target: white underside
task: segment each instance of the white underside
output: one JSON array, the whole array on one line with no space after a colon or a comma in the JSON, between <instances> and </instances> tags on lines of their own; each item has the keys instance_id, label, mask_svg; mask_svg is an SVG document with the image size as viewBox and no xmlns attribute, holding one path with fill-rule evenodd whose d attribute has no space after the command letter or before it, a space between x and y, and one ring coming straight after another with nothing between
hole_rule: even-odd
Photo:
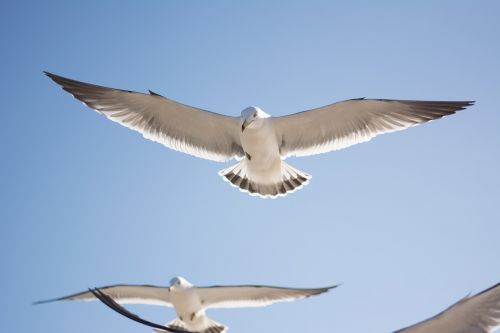
<instances>
[{"instance_id":1,"label":"white underside","mask_svg":"<svg viewBox=\"0 0 500 333\"><path fill-rule=\"evenodd\" d=\"M275 132L269 118L257 120L263 123L258 128L254 128L253 123L240 134L240 138L243 149L248 155L246 166L247 168L248 178L257 183L262 184L273 184L281 181L281 157L279 151L279 147Z\"/></svg>"},{"instance_id":2,"label":"white underside","mask_svg":"<svg viewBox=\"0 0 500 333\"><path fill-rule=\"evenodd\" d=\"M169 325L190 331L197 332L211 332L215 330L209 328L216 326L225 326L214 321L206 316L204 307L199 297L194 288L186 288L171 291L171 300L178 317L168 324Z\"/></svg>"}]
</instances>

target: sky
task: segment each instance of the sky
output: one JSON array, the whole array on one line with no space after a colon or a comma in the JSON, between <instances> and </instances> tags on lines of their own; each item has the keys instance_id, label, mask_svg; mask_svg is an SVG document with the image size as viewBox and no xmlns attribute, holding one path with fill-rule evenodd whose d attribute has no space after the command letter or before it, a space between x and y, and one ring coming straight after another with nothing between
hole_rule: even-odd
<instances>
[{"instance_id":1,"label":"sky","mask_svg":"<svg viewBox=\"0 0 500 333\"><path fill-rule=\"evenodd\" d=\"M319 297L262 308L208 311L210 317L229 326L231 332L390 332L429 317L471 292L476 293L500 281L499 248L500 222L500 141L498 99L500 91L500 3L496 1L287 1L101 1L20 1L3 2L1 12L0 93L3 124L0 134L1 163L0 258L2 292L0 332L151 332L148 328L120 316L99 303L63 302L33 306L33 301L66 295L93 287L119 283L167 285L170 278L180 274L196 285L233 284L262 284L295 287L318 287L341 283L341 287ZM42 74L44 70L87 82L136 91L152 90L180 102L228 115L237 115L252 104L275 116L298 112L354 97L477 101L473 107L454 115L409 130L380 136L369 142L332 153L288 160L292 165L314 176L307 187L284 198L264 200L236 191L216 174L230 165L203 160L168 149L100 116L68 95ZM128 308L147 319L163 324L174 318L173 309L134 305Z\"/></svg>"}]
</instances>

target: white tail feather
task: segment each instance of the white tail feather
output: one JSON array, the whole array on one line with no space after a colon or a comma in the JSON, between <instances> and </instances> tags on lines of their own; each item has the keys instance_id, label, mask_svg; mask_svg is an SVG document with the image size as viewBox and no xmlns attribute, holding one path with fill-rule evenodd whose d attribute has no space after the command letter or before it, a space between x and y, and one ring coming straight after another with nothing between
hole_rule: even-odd
<instances>
[{"instance_id":1,"label":"white tail feather","mask_svg":"<svg viewBox=\"0 0 500 333\"><path fill-rule=\"evenodd\" d=\"M174 329L188 331L196 331L200 333L223 333L227 332L227 326L219 323L205 316L202 318L203 322L201 328L197 326L197 329L191 328L178 318L176 318L166 325L168 327ZM158 333L162 333L165 331L157 329L153 329Z\"/></svg>"},{"instance_id":2,"label":"white tail feather","mask_svg":"<svg viewBox=\"0 0 500 333\"><path fill-rule=\"evenodd\" d=\"M279 182L267 184L258 183L249 178L246 159L243 159L236 164L228 168L219 171L219 175L221 176L233 186L238 188L242 191L254 196L259 196L265 198L275 198L279 196L284 196L297 190L308 184L311 177L310 175L297 169L281 160L281 178Z\"/></svg>"}]
</instances>

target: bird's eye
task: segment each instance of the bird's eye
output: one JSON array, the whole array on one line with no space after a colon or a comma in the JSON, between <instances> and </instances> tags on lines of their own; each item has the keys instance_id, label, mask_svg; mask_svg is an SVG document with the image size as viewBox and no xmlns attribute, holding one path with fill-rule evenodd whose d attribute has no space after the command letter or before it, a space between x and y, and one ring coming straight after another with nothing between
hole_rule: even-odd
<instances>
[{"instance_id":1,"label":"bird's eye","mask_svg":"<svg viewBox=\"0 0 500 333\"><path fill-rule=\"evenodd\" d=\"M180 285L180 281L179 282L178 280L177 285Z\"/></svg>"},{"instance_id":2,"label":"bird's eye","mask_svg":"<svg viewBox=\"0 0 500 333\"><path fill-rule=\"evenodd\" d=\"M256 113L254 113L253 115L254 119L256 117Z\"/></svg>"}]
</instances>

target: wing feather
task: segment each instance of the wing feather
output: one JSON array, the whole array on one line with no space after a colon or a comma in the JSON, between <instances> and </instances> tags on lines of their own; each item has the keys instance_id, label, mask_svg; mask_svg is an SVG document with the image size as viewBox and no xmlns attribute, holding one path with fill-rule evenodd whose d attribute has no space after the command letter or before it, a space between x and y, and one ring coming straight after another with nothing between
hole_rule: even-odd
<instances>
[{"instance_id":1,"label":"wing feather","mask_svg":"<svg viewBox=\"0 0 500 333\"><path fill-rule=\"evenodd\" d=\"M337 287L338 285L329 287L309 289L287 288L267 286L245 285L239 286L223 286L197 287L196 291L201 301L205 308L224 308L247 307L257 307L266 306L276 302L291 301L297 299L318 295Z\"/></svg>"},{"instance_id":2,"label":"wing feather","mask_svg":"<svg viewBox=\"0 0 500 333\"><path fill-rule=\"evenodd\" d=\"M89 289L89 292L93 294L95 298L99 300L111 309L120 314L132 320L142 324L153 328L157 332L187 333L194 333L188 331L184 329L180 329L157 324L153 322L146 320L131 312L126 309L118 304L114 299L97 288L93 289Z\"/></svg>"},{"instance_id":3,"label":"wing feather","mask_svg":"<svg viewBox=\"0 0 500 333\"><path fill-rule=\"evenodd\" d=\"M73 80L45 72L49 77L64 89L86 105L102 114L111 120L131 129L139 132L147 139L160 143L169 148L202 158L218 161L224 161L244 155L239 138L239 119L196 108L173 101L150 91L150 94L146 94L104 87Z\"/></svg>"},{"instance_id":4,"label":"wing feather","mask_svg":"<svg viewBox=\"0 0 500 333\"><path fill-rule=\"evenodd\" d=\"M172 307L170 299L170 293L167 287L163 287L148 285L115 285L98 288L120 304L141 304L156 305ZM95 296L90 290L58 298L36 302L35 304L40 304L58 301L69 300L92 301L96 300Z\"/></svg>"},{"instance_id":5,"label":"wing feather","mask_svg":"<svg viewBox=\"0 0 500 333\"><path fill-rule=\"evenodd\" d=\"M458 112L475 103L470 101L424 101L357 99L344 101L319 108L281 117L272 118L279 142L281 142L280 150L282 157L295 156L305 156L323 153L348 147L355 144L365 142L380 134L401 130Z\"/></svg>"},{"instance_id":6,"label":"wing feather","mask_svg":"<svg viewBox=\"0 0 500 333\"><path fill-rule=\"evenodd\" d=\"M467 296L437 315L421 322L403 329L397 331L394 333L490 333L500 326L500 283L474 296Z\"/></svg>"}]
</instances>

